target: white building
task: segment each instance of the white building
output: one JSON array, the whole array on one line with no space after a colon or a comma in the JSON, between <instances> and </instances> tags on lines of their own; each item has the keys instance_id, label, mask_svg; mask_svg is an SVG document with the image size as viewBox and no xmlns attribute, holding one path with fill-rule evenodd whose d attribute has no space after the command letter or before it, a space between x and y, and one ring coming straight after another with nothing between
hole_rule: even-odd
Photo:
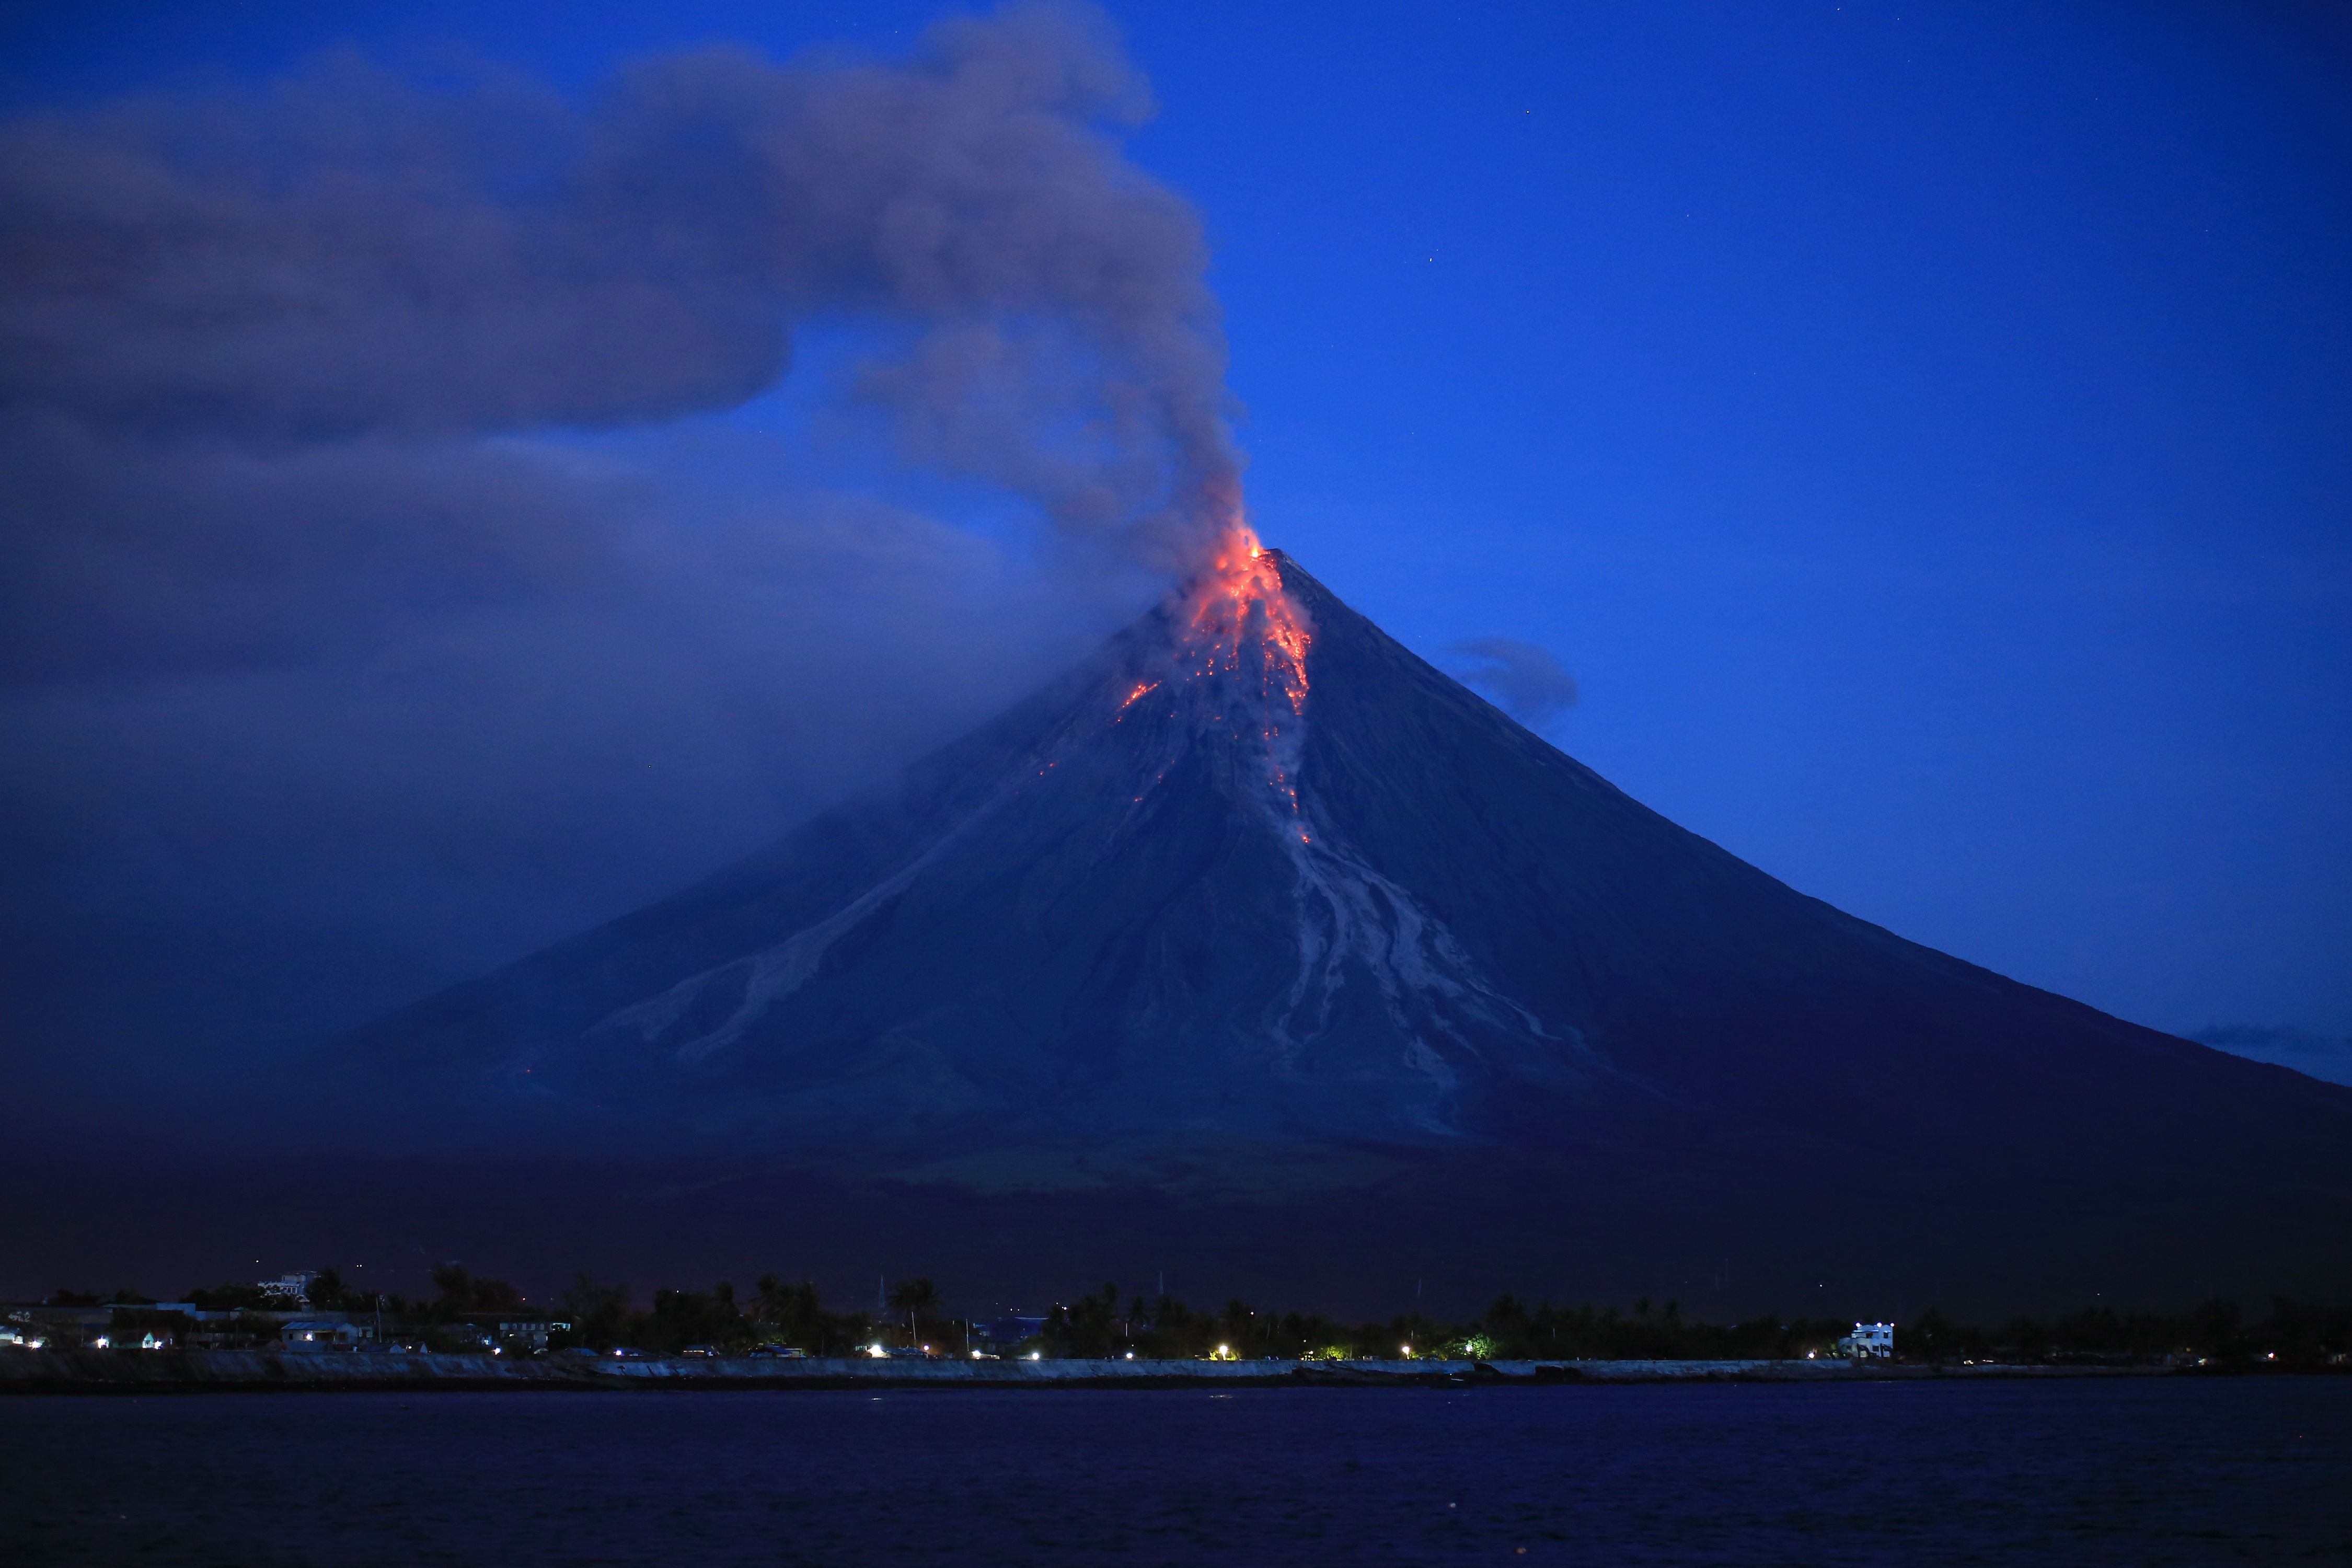
<instances>
[{"instance_id":1,"label":"white building","mask_svg":"<svg viewBox=\"0 0 2352 1568\"><path fill-rule=\"evenodd\" d=\"M301 1307L309 1306L309 1291L321 1275L320 1270L305 1270L287 1274L274 1280L258 1282L258 1287L267 1300L281 1300Z\"/></svg>"},{"instance_id":2,"label":"white building","mask_svg":"<svg viewBox=\"0 0 2352 1568\"><path fill-rule=\"evenodd\" d=\"M1857 1321L1852 1333L1840 1339L1836 1345L1839 1353L1858 1359L1870 1357L1885 1358L1893 1354L1895 1325L1885 1322L1865 1324Z\"/></svg>"}]
</instances>

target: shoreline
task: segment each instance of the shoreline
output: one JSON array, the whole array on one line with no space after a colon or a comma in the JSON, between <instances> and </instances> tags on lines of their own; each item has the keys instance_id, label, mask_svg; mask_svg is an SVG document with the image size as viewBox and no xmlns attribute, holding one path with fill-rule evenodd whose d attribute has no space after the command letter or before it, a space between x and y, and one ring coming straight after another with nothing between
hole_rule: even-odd
<instances>
[{"instance_id":1,"label":"shoreline","mask_svg":"<svg viewBox=\"0 0 2352 1568\"><path fill-rule=\"evenodd\" d=\"M1787 1383L2031 1380L2235 1374L2235 1369L1990 1363L1966 1366L1816 1361L1370 1361L1339 1363L1087 1360L1029 1361L693 1358L630 1360L563 1356L513 1361L485 1355L316 1352L122 1350L0 1352L0 1394L316 1392L628 1392L643 1390L711 1392L914 1388L1492 1387L1630 1384L1691 1382Z\"/></svg>"}]
</instances>

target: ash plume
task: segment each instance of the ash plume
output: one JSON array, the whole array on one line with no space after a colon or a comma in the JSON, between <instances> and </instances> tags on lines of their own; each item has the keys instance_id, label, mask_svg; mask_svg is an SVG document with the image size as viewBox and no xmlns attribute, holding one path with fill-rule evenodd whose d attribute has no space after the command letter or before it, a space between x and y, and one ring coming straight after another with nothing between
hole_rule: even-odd
<instances>
[{"instance_id":1,"label":"ash plume","mask_svg":"<svg viewBox=\"0 0 2352 1568\"><path fill-rule=\"evenodd\" d=\"M434 936L461 902L518 946L613 909L758 837L1022 689L1194 563L1239 502L1220 326L1197 213L1124 158L1118 138L1152 106L1102 15L1075 5L1020 5L931 27L905 59L768 58L725 47L639 60L583 100L491 69L425 81L341 56L261 89L142 97L0 122L0 735L5 931L40 935L39 976L5 975L16 1001L121 981L125 963L231 986L207 954L250 913L247 945L375 978L285 1016L339 1024L493 956ZM937 494L866 482L914 469L1061 542L1042 576L1012 547L931 515ZM790 394L792 430L767 436L707 417ZM554 843L587 830L599 868L551 877Z\"/></svg>"},{"instance_id":2,"label":"ash plume","mask_svg":"<svg viewBox=\"0 0 2352 1568\"><path fill-rule=\"evenodd\" d=\"M481 438L554 428L638 426L741 404L786 373L796 328L816 320L865 322L885 336L844 395L886 417L903 455L1012 489L1065 530L1117 539L1163 569L1189 563L1215 497L1230 497L1239 464L1223 419L1224 348L1194 211L1125 162L1108 132L1148 110L1148 94L1091 11L1031 5L932 28L906 63L777 63L720 49L640 62L582 107L500 77L435 89L341 58L264 93L141 101L0 127L0 451L40 495L8 529L7 574L34 613L11 616L5 668L17 676L73 659L45 630L68 611L121 652L155 633L158 605L121 585L163 566L192 591L347 573L435 574L458 596L592 570L596 523L509 504L510 475L461 474ZM337 498L275 496L340 463L378 472L405 458L445 493L386 506L375 474L325 475ZM186 509L123 495L125 479L195 495ZM247 614L219 633L249 649Z\"/></svg>"}]
</instances>

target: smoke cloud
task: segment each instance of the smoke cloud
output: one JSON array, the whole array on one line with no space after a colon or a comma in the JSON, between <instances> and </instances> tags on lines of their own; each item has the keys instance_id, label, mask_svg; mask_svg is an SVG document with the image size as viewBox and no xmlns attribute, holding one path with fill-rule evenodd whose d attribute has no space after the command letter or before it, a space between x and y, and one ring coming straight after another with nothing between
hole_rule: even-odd
<instances>
[{"instance_id":1,"label":"smoke cloud","mask_svg":"<svg viewBox=\"0 0 2352 1568\"><path fill-rule=\"evenodd\" d=\"M341 59L263 94L145 101L0 127L0 454L31 490L7 533L6 575L32 614L9 619L2 668L17 677L134 658L148 643L167 662L195 655L205 618L229 658L283 647L282 607L252 603L311 580L327 591L320 631L351 636L341 587L351 576L407 578L409 592L457 602L578 580L604 552L597 521L478 442L501 434L646 424L743 404L785 373L798 325L863 320L894 338L860 367L849 396L887 416L903 456L1011 489L1065 531L1111 539L1162 568L1184 563L1239 468L1223 417L1223 346L1196 214L1125 162L1107 132L1144 113L1149 95L1089 11L1024 6L933 28L907 64L782 65L721 50L643 62L582 108L503 78L433 89ZM181 602L157 603L163 574Z\"/></svg>"},{"instance_id":2,"label":"smoke cloud","mask_svg":"<svg viewBox=\"0 0 2352 1568\"><path fill-rule=\"evenodd\" d=\"M111 1039L137 1051L241 1049L349 1023L672 886L1017 694L1182 571L1239 497L1220 324L1197 214L1123 157L1118 138L1151 103L1098 13L1024 4L932 27L906 60L771 59L723 48L640 61L583 102L494 71L423 82L345 57L255 91L146 98L0 123L0 901L17 1050L52 1062Z\"/></svg>"},{"instance_id":3,"label":"smoke cloud","mask_svg":"<svg viewBox=\"0 0 2352 1568\"><path fill-rule=\"evenodd\" d=\"M1501 637L1471 638L1451 645L1447 651L1464 662L1454 671L1460 679L1488 692L1511 714L1530 728L1542 728L1574 706L1580 697L1577 681L1549 649L1536 644Z\"/></svg>"}]
</instances>

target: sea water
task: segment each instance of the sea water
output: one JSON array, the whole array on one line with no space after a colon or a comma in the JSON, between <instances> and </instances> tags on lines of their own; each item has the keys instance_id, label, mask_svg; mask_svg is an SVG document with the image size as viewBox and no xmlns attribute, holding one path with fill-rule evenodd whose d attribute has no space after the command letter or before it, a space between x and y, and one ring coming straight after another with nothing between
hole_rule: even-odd
<instances>
[{"instance_id":1,"label":"sea water","mask_svg":"<svg viewBox=\"0 0 2352 1568\"><path fill-rule=\"evenodd\" d=\"M193 1394L0 1398L0 1561L9 1564L848 1563L2352 1563L2352 1378L2249 1377L1803 1385L1672 1384L1525 1388Z\"/></svg>"}]
</instances>

